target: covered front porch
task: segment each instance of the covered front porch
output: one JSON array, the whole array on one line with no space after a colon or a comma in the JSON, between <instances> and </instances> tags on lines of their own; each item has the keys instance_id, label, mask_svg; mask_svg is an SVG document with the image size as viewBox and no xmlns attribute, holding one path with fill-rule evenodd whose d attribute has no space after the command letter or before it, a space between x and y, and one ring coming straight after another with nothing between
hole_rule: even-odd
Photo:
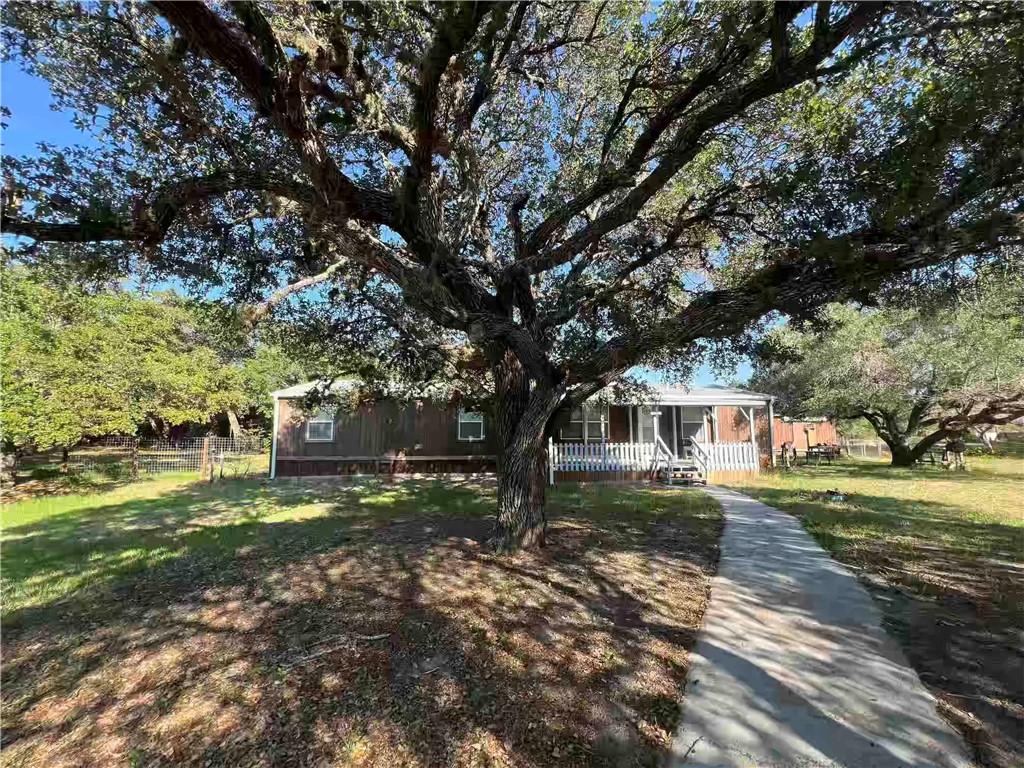
<instances>
[{"instance_id":1,"label":"covered front porch","mask_svg":"<svg viewBox=\"0 0 1024 768\"><path fill-rule=\"evenodd\" d=\"M755 473L772 461L773 400L771 396L734 389L714 388L687 390L665 388L657 392L653 402L641 404L610 405L588 404L578 409L549 445L549 480L553 484L559 481L613 480L637 480L658 477L667 482L703 482L726 479L732 475Z\"/></svg>"}]
</instances>

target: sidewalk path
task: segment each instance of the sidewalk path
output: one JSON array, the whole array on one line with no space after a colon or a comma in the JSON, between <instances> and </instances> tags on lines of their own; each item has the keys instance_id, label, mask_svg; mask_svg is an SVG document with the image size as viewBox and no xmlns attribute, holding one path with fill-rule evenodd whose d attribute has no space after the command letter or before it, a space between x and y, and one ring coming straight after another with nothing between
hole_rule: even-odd
<instances>
[{"instance_id":1,"label":"sidewalk path","mask_svg":"<svg viewBox=\"0 0 1024 768\"><path fill-rule=\"evenodd\" d=\"M933 701L895 643L881 627L880 616L864 588L849 571L831 558L792 516L731 491L712 487L707 491L722 503L726 520L718 572L712 583L710 602L688 675L681 731L676 735L671 765L770 766L848 766L852 768L905 768L909 766L970 766L963 740L937 715Z\"/></svg>"}]
</instances>

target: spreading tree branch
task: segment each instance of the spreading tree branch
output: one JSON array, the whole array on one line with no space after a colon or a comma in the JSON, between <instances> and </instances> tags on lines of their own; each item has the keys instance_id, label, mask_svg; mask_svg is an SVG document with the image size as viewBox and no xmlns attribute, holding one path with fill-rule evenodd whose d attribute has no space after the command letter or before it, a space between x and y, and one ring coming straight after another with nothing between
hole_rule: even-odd
<instances>
[{"instance_id":1,"label":"spreading tree branch","mask_svg":"<svg viewBox=\"0 0 1024 768\"><path fill-rule=\"evenodd\" d=\"M757 270L735 285L702 294L671 319L644 328L642 334L615 337L599 347L590 358L574 368L574 380L584 380L627 362L635 365L654 349L681 349L700 339L726 338L742 331L748 324L773 311L799 314L814 306L864 295L894 275L948 261L953 253L967 253L1000 246L1007 238L1020 239L1024 234L1024 214L998 210L991 215L956 227L937 226L893 247L879 231L869 230L818 240L809 244L806 251Z\"/></svg>"},{"instance_id":2,"label":"spreading tree branch","mask_svg":"<svg viewBox=\"0 0 1024 768\"><path fill-rule=\"evenodd\" d=\"M389 193L355 184L339 167L324 145L322 135L310 125L305 109L299 81L305 79L304 62L300 57L293 58L288 72L277 74L261 59L242 31L232 26L205 3L196 1L154 0L153 5L193 46L232 74L263 116L269 117L280 127L297 151L320 197L326 201L338 200L345 205L344 214L357 220L390 225L394 223L394 199ZM256 34L261 34L262 25L257 21L250 22ZM265 48L275 47L266 40Z\"/></svg>"},{"instance_id":3,"label":"spreading tree branch","mask_svg":"<svg viewBox=\"0 0 1024 768\"><path fill-rule=\"evenodd\" d=\"M149 201L139 201L130 216L111 212L109 216L98 217L92 211L83 211L77 221L57 223L22 217L8 205L4 206L0 227L4 233L27 237L38 241L75 242L129 241L152 244L162 241L183 209L211 198L238 191L258 191L269 192L294 201L306 207L313 205L315 196L312 187L290 178L262 171L227 169L202 176L171 182L161 186Z\"/></svg>"},{"instance_id":4,"label":"spreading tree branch","mask_svg":"<svg viewBox=\"0 0 1024 768\"><path fill-rule=\"evenodd\" d=\"M669 151L652 171L634 186L628 181L631 188L624 198L557 246L530 256L524 267L534 274L549 270L567 262L605 235L633 220L646 203L672 179L678 171L695 157L703 147L704 137L711 129L728 121L756 102L776 94L812 77L817 64L845 40L867 25L885 9L884 4L859 3L845 17L820 36L816 36L805 50L788 60L788 66L772 67L728 90L682 122L677 128ZM644 162L648 149L674 122L678 113L718 80L719 71L711 69L672 102L673 108L664 110L652 120L644 134L638 139L631 156L621 171L603 177L589 190L552 214L528 237L527 248L533 253L559 228L574 216L615 188L625 185L627 171L630 179ZM770 35L769 24L761 30L763 35Z\"/></svg>"}]
</instances>

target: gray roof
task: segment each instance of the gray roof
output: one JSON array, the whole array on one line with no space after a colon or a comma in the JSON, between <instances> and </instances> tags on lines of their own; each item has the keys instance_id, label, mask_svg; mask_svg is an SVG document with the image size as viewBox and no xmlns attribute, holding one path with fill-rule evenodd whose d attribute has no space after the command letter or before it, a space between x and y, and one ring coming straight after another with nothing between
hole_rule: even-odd
<instances>
[{"instance_id":1,"label":"gray roof","mask_svg":"<svg viewBox=\"0 0 1024 768\"><path fill-rule=\"evenodd\" d=\"M637 401L642 404L653 403L664 405L764 405L767 401L774 399L772 395L736 388L721 386L691 387L664 385L655 388L652 397L638 397Z\"/></svg>"}]
</instances>

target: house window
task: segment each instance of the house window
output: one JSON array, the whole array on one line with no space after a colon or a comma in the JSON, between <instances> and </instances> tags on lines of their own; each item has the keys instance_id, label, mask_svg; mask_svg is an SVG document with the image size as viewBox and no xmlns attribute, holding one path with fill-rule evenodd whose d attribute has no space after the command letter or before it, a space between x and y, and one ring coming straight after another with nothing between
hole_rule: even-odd
<instances>
[{"instance_id":1,"label":"house window","mask_svg":"<svg viewBox=\"0 0 1024 768\"><path fill-rule=\"evenodd\" d=\"M325 410L321 410L308 419L306 425L306 442L333 442L334 422L333 414Z\"/></svg>"},{"instance_id":2,"label":"house window","mask_svg":"<svg viewBox=\"0 0 1024 768\"><path fill-rule=\"evenodd\" d=\"M653 422L652 409L650 406L640 406L636 408L637 428L637 435L640 443L653 443L655 439Z\"/></svg>"},{"instance_id":3,"label":"house window","mask_svg":"<svg viewBox=\"0 0 1024 768\"><path fill-rule=\"evenodd\" d=\"M568 423L560 429L560 440L570 442L595 442L599 443L608 438L608 409L606 405L597 406L581 406L572 410Z\"/></svg>"},{"instance_id":4,"label":"house window","mask_svg":"<svg viewBox=\"0 0 1024 768\"><path fill-rule=\"evenodd\" d=\"M457 438L461 441L479 441L484 439L485 435L484 421L483 414L478 412L465 411L460 409L458 413L458 421Z\"/></svg>"},{"instance_id":5,"label":"house window","mask_svg":"<svg viewBox=\"0 0 1024 768\"><path fill-rule=\"evenodd\" d=\"M608 409L607 405L587 406L585 410L586 416L586 421L585 442L601 442L608 438Z\"/></svg>"},{"instance_id":6,"label":"house window","mask_svg":"<svg viewBox=\"0 0 1024 768\"><path fill-rule=\"evenodd\" d=\"M578 406L572 410L568 423L560 429L560 439L563 441L576 442L583 442L585 425L583 406Z\"/></svg>"}]
</instances>

